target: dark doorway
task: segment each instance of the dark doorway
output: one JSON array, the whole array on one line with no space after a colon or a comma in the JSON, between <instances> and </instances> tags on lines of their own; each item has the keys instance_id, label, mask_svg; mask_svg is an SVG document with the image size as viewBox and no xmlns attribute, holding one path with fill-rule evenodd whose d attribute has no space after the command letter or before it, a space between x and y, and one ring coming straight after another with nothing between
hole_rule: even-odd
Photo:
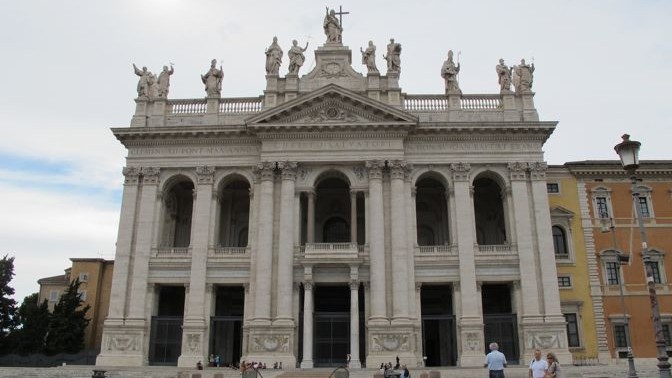
<instances>
[{"instance_id":1,"label":"dark doorway","mask_svg":"<svg viewBox=\"0 0 672 378\"><path fill-rule=\"evenodd\" d=\"M314 294L314 362L315 366L340 366L345 364L347 355L350 349L350 288L346 286L316 286Z\"/></svg>"},{"instance_id":2,"label":"dark doorway","mask_svg":"<svg viewBox=\"0 0 672 378\"><path fill-rule=\"evenodd\" d=\"M149 365L160 365L175 366L181 351L182 328L185 296L185 288L182 286L161 286L158 290L158 306L157 315L152 317L151 323L150 338Z\"/></svg>"},{"instance_id":3,"label":"dark doorway","mask_svg":"<svg viewBox=\"0 0 672 378\"><path fill-rule=\"evenodd\" d=\"M421 310L423 341L423 355L427 357L426 366L455 366L457 358L456 347L456 336L455 317L453 313L452 292L451 286L447 285L439 285L435 286L423 286L421 290Z\"/></svg>"},{"instance_id":4,"label":"dark doorway","mask_svg":"<svg viewBox=\"0 0 672 378\"><path fill-rule=\"evenodd\" d=\"M211 317L210 326L210 354L219 355L222 365L228 365L240 363L242 348L242 333L244 302L244 287L220 286L216 288L215 299L215 315Z\"/></svg>"},{"instance_id":5,"label":"dark doorway","mask_svg":"<svg viewBox=\"0 0 672 378\"><path fill-rule=\"evenodd\" d=\"M497 342L499 345L499 351L504 353L509 364L518 364L519 360L517 324L517 315L512 312L511 292L509 284L484 284L482 287L482 302L484 322L484 335L485 339L486 353L489 352L488 345L492 342Z\"/></svg>"}]
</instances>

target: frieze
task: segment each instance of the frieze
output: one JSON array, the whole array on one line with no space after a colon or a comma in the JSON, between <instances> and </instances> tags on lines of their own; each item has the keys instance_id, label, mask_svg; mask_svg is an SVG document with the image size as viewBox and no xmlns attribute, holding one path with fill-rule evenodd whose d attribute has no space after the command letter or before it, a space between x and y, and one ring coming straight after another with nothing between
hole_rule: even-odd
<instances>
[{"instance_id":1,"label":"frieze","mask_svg":"<svg viewBox=\"0 0 672 378\"><path fill-rule=\"evenodd\" d=\"M412 153L431 152L481 152L520 151L538 152L541 148L541 143L526 143L504 142L480 142L458 141L452 141L448 142L444 141L429 142L423 141L408 141L405 145L406 152Z\"/></svg>"},{"instance_id":2,"label":"frieze","mask_svg":"<svg viewBox=\"0 0 672 378\"><path fill-rule=\"evenodd\" d=\"M374 334L371 338L371 350L374 352L401 352L410 350L409 335L405 334Z\"/></svg>"},{"instance_id":3,"label":"frieze","mask_svg":"<svg viewBox=\"0 0 672 378\"><path fill-rule=\"evenodd\" d=\"M228 156L251 155L259 154L260 146L256 145L242 145L238 146L227 145L225 146L178 146L156 147L146 147L130 148L128 151L128 157L172 156Z\"/></svg>"},{"instance_id":4,"label":"frieze","mask_svg":"<svg viewBox=\"0 0 672 378\"><path fill-rule=\"evenodd\" d=\"M264 143L264 151L310 151L312 150L327 151L361 150L367 151L372 150L378 150L399 149L403 148L401 141L383 140L344 140L291 140L271 141Z\"/></svg>"},{"instance_id":5,"label":"frieze","mask_svg":"<svg viewBox=\"0 0 672 378\"><path fill-rule=\"evenodd\" d=\"M252 352L289 352L289 336L285 335L259 335L252 337L253 340L251 348Z\"/></svg>"}]
</instances>

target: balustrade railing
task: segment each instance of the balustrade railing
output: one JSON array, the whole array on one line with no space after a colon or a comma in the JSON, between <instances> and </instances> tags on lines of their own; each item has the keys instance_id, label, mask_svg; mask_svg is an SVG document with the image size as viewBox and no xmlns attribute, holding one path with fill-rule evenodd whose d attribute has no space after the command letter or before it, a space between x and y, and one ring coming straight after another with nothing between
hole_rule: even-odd
<instances>
[{"instance_id":1,"label":"balustrade railing","mask_svg":"<svg viewBox=\"0 0 672 378\"><path fill-rule=\"evenodd\" d=\"M190 253L190 247L160 247L156 249L156 255L159 256L188 256Z\"/></svg>"},{"instance_id":2,"label":"balustrade railing","mask_svg":"<svg viewBox=\"0 0 672 378\"><path fill-rule=\"evenodd\" d=\"M461 110L495 110L502 109L502 104L501 97L496 94L494 95L463 95L461 99Z\"/></svg>"},{"instance_id":3,"label":"balustrade railing","mask_svg":"<svg viewBox=\"0 0 672 378\"><path fill-rule=\"evenodd\" d=\"M404 98L403 106L405 110L409 111L424 112L433 112L444 111L448 109L448 98L443 95L409 95ZM460 97L460 106L461 110L498 110L502 109L502 101L500 95L496 94L467 94Z\"/></svg>"},{"instance_id":4,"label":"balustrade railing","mask_svg":"<svg viewBox=\"0 0 672 378\"><path fill-rule=\"evenodd\" d=\"M217 255L242 255L247 253L248 251L248 247L228 247L218 246L213 249L214 254Z\"/></svg>"},{"instance_id":5,"label":"balustrade railing","mask_svg":"<svg viewBox=\"0 0 672 378\"><path fill-rule=\"evenodd\" d=\"M224 98L220 100L219 109L219 113L252 113L261 111L262 107L262 99L259 97L251 97L247 98Z\"/></svg>"},{"instance_id":6,"label":"balustrade railing","mask_svg":"<svg viewBox=\"0 0 672 378\"><path fill-rule=\"evenodd\" d=\"M306 251L347 251L358 250L358 246L354 243L306 243Z\"/></svg>"},{"instance_id":7,"label":"balustrade railing","mask_svg":"<svg viewBox=\"0 0 672 378\"><path fill-rule=\"evenodd\" d=\"M197 114L206 113L207 107L207 103L205 99L179 99L175 100L167 100L168 110L168 114Z\"/></svg>"},{"instance_id":8,"label":"balustrade railing","mask_svg":"<svg viewBox=\"0 0 672 378\"><path fill-rule=\"evenodd\" d=\"M436 245L434 246L420 246L416 247L418 251L419 252L423 254L444 253L451 253L452 251L452 246L450 245Z\"/></svg>"},{"instance_id":9,"label":"balustrade railing","mask_svg":"<svg viewBox=\"0 0 672 378\"><path fill-rule=\"evenodd\" d=\"M503 244L501 245L478 245L478 251L481 252L485 253L500 252L511 252L512 248L510 244Z\"/></svg>"}]
</instances>

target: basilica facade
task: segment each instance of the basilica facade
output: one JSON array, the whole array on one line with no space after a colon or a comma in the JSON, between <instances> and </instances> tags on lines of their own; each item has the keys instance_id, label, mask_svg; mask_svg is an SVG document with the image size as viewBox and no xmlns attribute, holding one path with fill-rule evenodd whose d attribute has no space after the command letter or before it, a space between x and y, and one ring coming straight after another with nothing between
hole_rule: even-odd
<instances>
[{"instance_id":1,"label":"basilica facade","mask_svg":"<svg viewBox=\"0 0 672 378\"><path fill-rule=\"evenodd\" d=\"M98 366L174 364L191 367L215 354L225 363L246 361L281 362L285 368L342 365L350 354L350 367L374 367L397 358L409 366L481 366L489 343L496 341L511 363L528 358L535 348L556 352L562 361L571 360L560 302L542 148L558 122L540 120L534 105L529 66L515 79L515 70L499 69L501 92L484 95L463 94L454 76L459 70L450 53L442 71L447 91L439 94L405 94L399 85L400 45L388 46L388 73L381 75L370 55L363 57L368 73L358 73L352 66L352 51L342 43L338 22L326 14L325 23L326 43L314 50L316 65L309 73L299 75L304 49L295 43L290 52L290 73L280 76L272 47L267 50L267 85L261 96L252 98L220 98L221 72L214 63L203 79L208 97L201 99L167 99L166 75L157 92L152 89L154 77L135 69L140 78L136 110L129 127L112 129L128 153L109 313L105 321ZM513 71L515 91L506 82Z\"/></svg>"}]
</instances>

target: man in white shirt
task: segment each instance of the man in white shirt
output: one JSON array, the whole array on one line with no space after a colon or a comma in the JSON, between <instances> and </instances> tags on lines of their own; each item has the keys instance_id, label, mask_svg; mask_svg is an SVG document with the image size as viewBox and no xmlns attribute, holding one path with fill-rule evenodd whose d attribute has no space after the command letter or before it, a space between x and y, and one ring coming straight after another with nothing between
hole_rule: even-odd
<instances>
[{"instance_id":1,"label":"man in white shirt","mask_svg":"<svg viewBox=\"0 0 672 378\"><path fill-rule=\"evenodd\" d=\"M528 378L544 378L546 374L548 369L548 365L547 361L541 358L542 352L537 348L534 353L534 358L531 362L529 366L529 371Z\"/></svg>"},{"instance_id":2,"label":"man in white shirt","mask_svg":"<svg viewBox=\"0 0 672 378\"><path fill-rule=\"evenodd\" d=\"M498 344L494 342L489 344L489 349L492 351L486 355L486 360L484 366L488 368L489 372L489 378L505 378L503 368L507 366L507 362L504 354L498 351Z\"/></svg>"}]
</instances>

